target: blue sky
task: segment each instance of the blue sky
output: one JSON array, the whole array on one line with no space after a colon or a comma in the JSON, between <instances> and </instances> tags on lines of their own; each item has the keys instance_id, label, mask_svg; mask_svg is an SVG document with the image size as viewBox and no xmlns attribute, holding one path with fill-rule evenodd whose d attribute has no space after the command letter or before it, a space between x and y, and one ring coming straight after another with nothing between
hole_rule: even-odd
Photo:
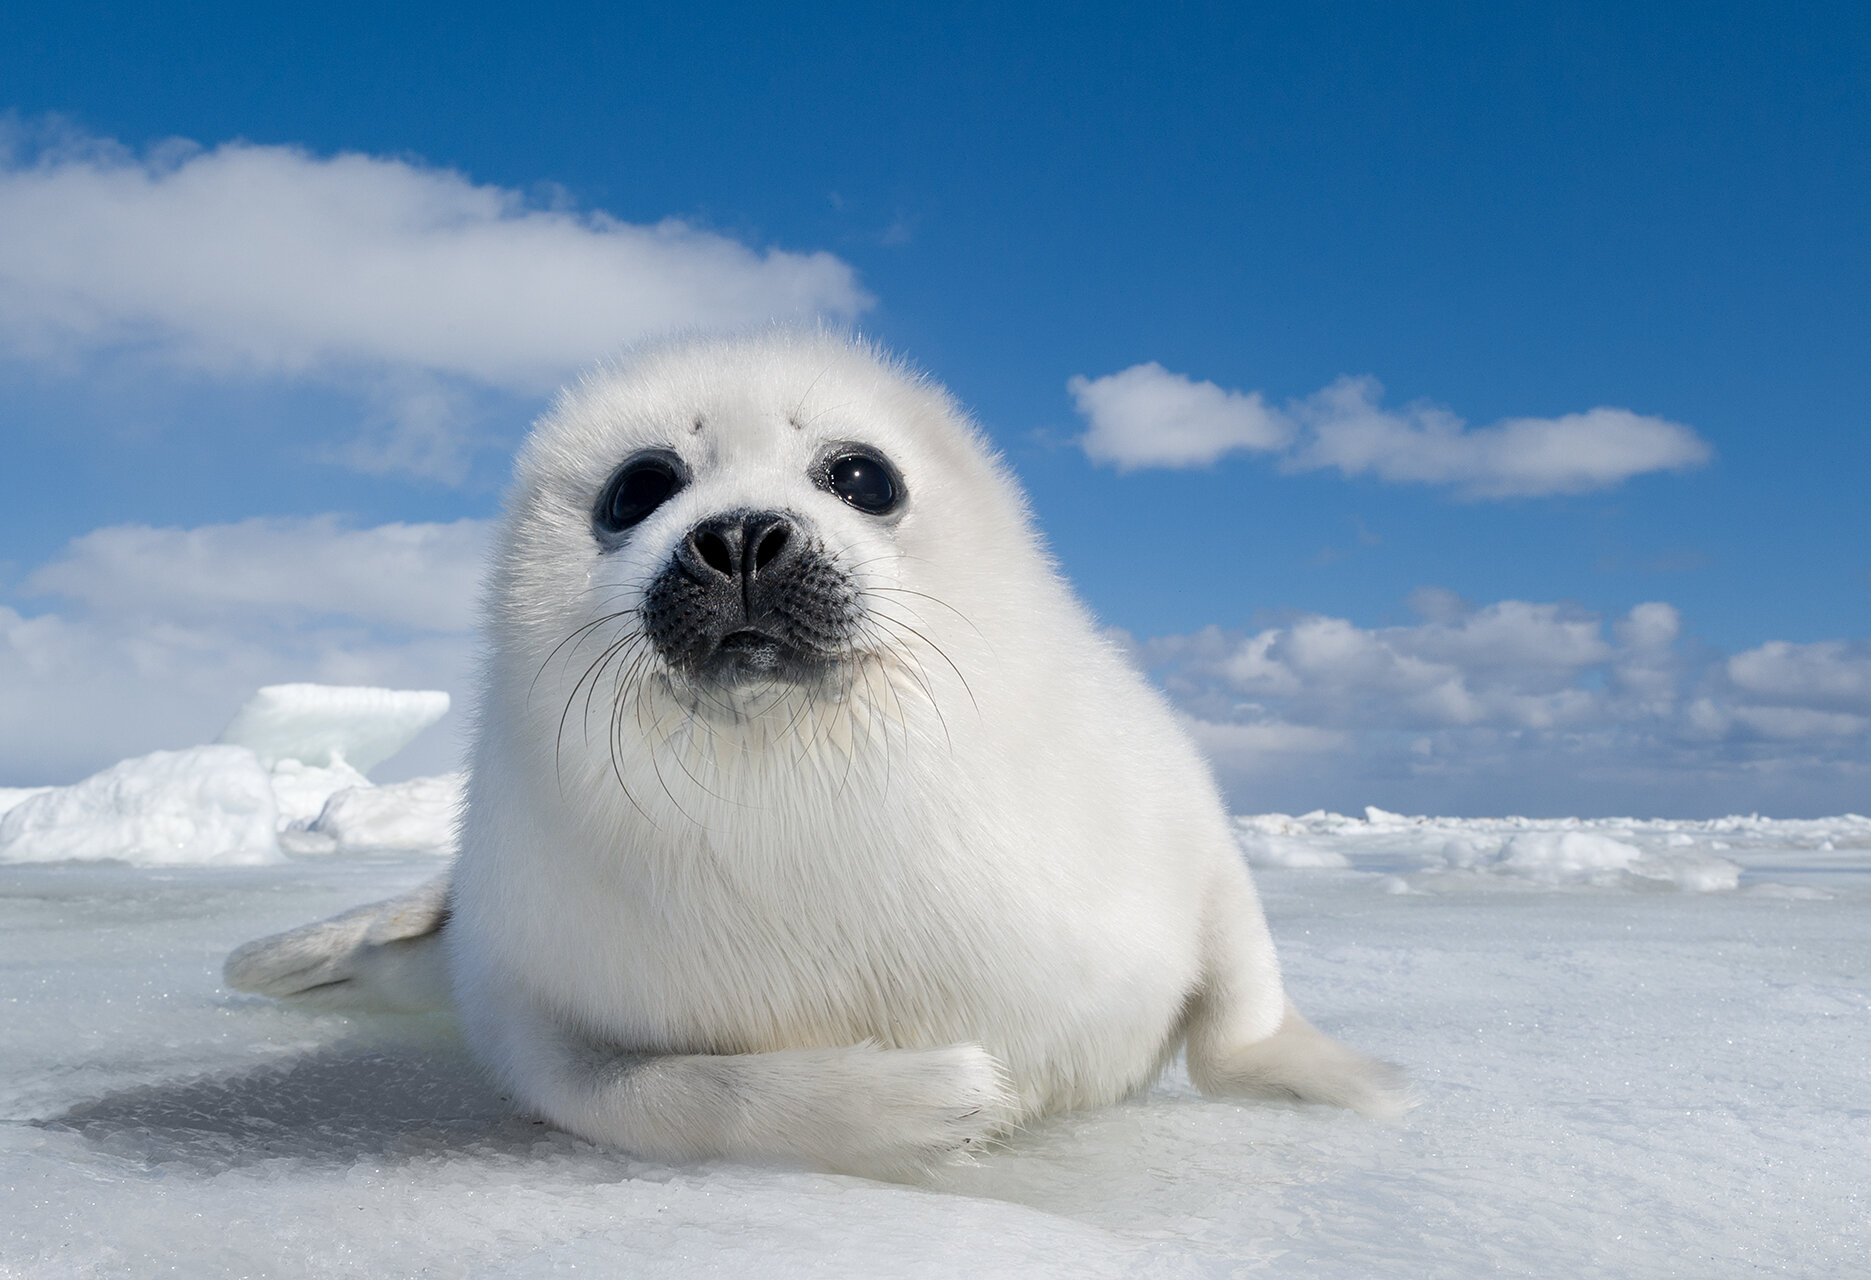
<instances>
[{"instance_id":1,"label":"blue sky","mask_svg":"<svg viewBox=\"0 0 1871 1280\"><path fill-rule=\"evenodd\" d=\"M305 678L468 687L471 568L514 443L559 377L657 327L820 312L876 335L946 380L1007 452L1068 575L1187 711L1241 808L1599 813L1832 812L1871 805L1871 434L1871 17L1862 6L1131 6L691 6L672 14L608 5L524 13L439 7L69 5L15 5L0 22L0 422L13 474L0 520L0 784L69 780L125 754L211 737L254 683ZM441 734L402 767L441 768L456 744Z\"/></svg>"}]
</instances>

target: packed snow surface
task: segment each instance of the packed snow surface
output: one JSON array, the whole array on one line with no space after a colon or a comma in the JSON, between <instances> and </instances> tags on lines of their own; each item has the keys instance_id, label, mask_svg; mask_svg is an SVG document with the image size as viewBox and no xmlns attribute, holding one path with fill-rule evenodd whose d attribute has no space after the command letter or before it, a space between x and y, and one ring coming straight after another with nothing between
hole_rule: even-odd
<instances>
[{"instance_id":1,"label":"packed snow surface","mask_svg":"<svg viewBox=\"0 0 1871 1280\"><path fill-rule=\"evenodd\" d=\"M976 1163L901 1186L780 1167L655 1164L595 1147L513 1114L471 1065L450 1018L354 1018L299 1012L220 988L220 962L235 944L397 892L435 873L440 855L384 852L400 804L427 847L454 783L434 780L323 808L331 849L250 866L171 867L88 861L0 866L0 1275L29 1277L183 1275L746 1275L750 1276L1855 1277L1871 1269L1871 821L1853 816L1798 823L1743 817L1712 822L1464 820L1318 814L1240 819L1295 999L1323 1028L1408 1067L1424 1102L1401 1122L1376 1123L1337 1111L1203 1100L1175 1068L1145 1098L1039 1123Z\"/></svg>"}]
</instances>

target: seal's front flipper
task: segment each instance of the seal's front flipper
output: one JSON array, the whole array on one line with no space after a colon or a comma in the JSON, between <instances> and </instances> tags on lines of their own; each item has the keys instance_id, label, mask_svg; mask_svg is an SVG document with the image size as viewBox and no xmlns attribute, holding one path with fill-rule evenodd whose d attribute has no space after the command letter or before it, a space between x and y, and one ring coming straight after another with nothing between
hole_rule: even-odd
<instances>
[{"instance_id":1,"label":"seal's front flipper","mask_svg":"<svg viewBox=\"0 0 1871 1280\"><path fill-rule=\"evenodd\" d=\"M250 942L231 953L224 968L224 981L232 989L324 1008L423 1013L452 1007L447 969L440 936L449 916L449 878L442 875L399 897L361 907L324 921Z\"/></svg>"},{"instance_id":2,"label":"seal's front flipper","mask_svg":"<svg viewBox=\"0 0 1871 1280\"><path fill-rule=\"evenodd\" d=\"M887 1049L874 1043L721 1055L635 1053L602 1044L494 985L476 991L463 1007L470 1039L523 1108L576 1135L651 1159L679 1161L720 1158L794 1163L868 1177L913 1181L944 1164L967 1161L1018 1118L1020 1105L1002 1064L976 1043L917 1049Z\"/></svg>"}]
</instances>

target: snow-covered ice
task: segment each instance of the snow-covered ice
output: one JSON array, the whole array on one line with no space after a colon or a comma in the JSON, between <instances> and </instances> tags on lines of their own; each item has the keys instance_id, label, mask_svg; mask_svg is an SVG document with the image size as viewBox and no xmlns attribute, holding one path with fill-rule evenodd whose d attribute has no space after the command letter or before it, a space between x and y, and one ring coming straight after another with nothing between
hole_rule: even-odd
<instances>
[{"instance_id":1,"label":"snow-covered ice","mask_svg":"<svg viewBox=\"0 0 1871 1280\"><path fill-rule=\"evenodd\" d=\"M0 816L26 800L53 789L49 786L36 786L34 787L0 787Z\"/></svg>"},{"instance_id":2,"label":"snow-covered ice","mask_svg":"<svg viewBox=\"0 0 1871 1280\"><path fill-rule=\"evenodd\" d=\"M349 787L331 794L316 818L302 830L283 831L281 841L294 853L375 852L416 852L438 854L453 852L455 818L462 799L464 777L459 773L378 786Z\"/></svg>"},{"instance_id":3,"label":"snow-covered ice","mask_svg":"<svg viewBox=\"0 0 1871 1280\"><path fill-rule=\"evenodd\" d=\"M366 772L390 758L446 714L451 702L448 692L297 683L262 687L243 705L223 731L219 741L249 748L271 773L284 842L297 853L329 852L347 845L336 821L320 828L328 805L344 793L369 789ZM439 836L434 829L380 841L370 832L363 846L446 847L451 839L452 811L443 819ZM369 803L340 802L340 810L372 809Z\"/></svg>"},{"instance_id":4,"label":"snow-covered ice","mask_svg":"<svg viewBox=\"0 0 1871 1280\"><path fill-rule=\"evenodd\" d=\"M291 757L274 761L269 771L283 830L303 829L314 823L332 797L341 791L370 785L366 776L342 760L327 766L308 765Z\"/></svg>"},{"instance_id":5,"label":"snow-covered ice","mask_svg":"<svg viewBox=\"0 0 1871 1280\"><path fill-rule=\"evenodd\" d=\"M0 862L116 859L146 865L265 863L281 858L276 836L278 811L269 776L249 750L236 746L212 745L177 751L162 751L119 763L72 786L50 788L28 797L0 815Z\"/></svg>"},{"instance_id":6,"label":"snow-covered ice","mask_svg":"<svg viewBox=\"0 0 1871 1280\"><path fill-rule=\"evenodd\" d=\"M159 752L119 763L71 786L0 789L0 863L109 859L140 865L237 865L277 861L283 856L395 850L449 852L462 781L457 773L375 787L361 770L381 763L448 711L449 696L443 692L295 684L263 687L236 715L215 745Z\"/></svg>"},{"instance_id":7,"label":"snow-covered ice","mask_svg":"<svg viewBox=\"0 0 1871 1280\"><path fill-rule=\"evenodd\" d=\"M1451 819L1403 816L1369 806L1363 819L1319 811L1296 817L1278 813L1236 818L1236 839L1252 865L1264 867L1360 867L1410 877L1403 887L1434 887L1462 880L1462 873L1513 878L1549 885L1574 884L1637 887L1670 887L1695 893L1736 889L1743 869L1727 852L1737 847L1781 847L1831 850L1834 837L1855 850L1871 844L1871 820L1857 815L1803 822L1737 816L1699 822L1627 819Z\"/></svg>"},{"instance_id":8,"label":"snow-covered ice","mask_svg":"<svg viewBox=\"0 0 1871 1280\"><path fill-rule=\"evenodd\" d=\"M1424 1103L1402 1121L1201 1099L1177 1070L1135 1102L1040 1123L978 1162L909 1186L730 1162L665 1166L602 1150L512 1114L471 1065L450 1018L355 1018L295 1011L220 988L220 962L235 944L406 889L440 867L459 778L341 789L278 834L284 851L253 865L152 865L76 860L0 865L0 1275L445 1275L1182 1276L1860 1276L1871 1259L1871 819L1560 820L1260 815L1238 819L1297 1000L1323 1028L1409 1067ZM250 750L226 772L281 783ZM18 801L4 820L67 794L59 787ZM96 831L72 857L96 857Z\"/></svg>"},{"instance_id":9,"label":"snow-covered ice","mask_svg":"<svg viewBox=\"0 0 1871 1280\"><path fill-rule=\"evenodd\" d=\"M266 766L288 759L315 766L329 766L341 761L363 774L395 754L449 711L450 696L444 691L417 691L298 683L262 687L236 714L220 735L220 742L249 747Z\"/></svg>"},{"instance_id":10,"label":"snow-covered ice","mask_svg":"<svg viewBox=\"0 0 1871 1280\"><path fill-rule=\"evenodd\" d=\"M249 867L154 868L72 863L0 867L0 951L8 1029L0 1055L0 1273L31 1276L179 1274L530 1275L587 1267L600 1274L945 1275L1851 1276L1871 1257L1866 1197L1871 1184L1871 842L1863 819L1806 824L1648 824L1646 840L1740 865L1740 891L1684 893L1645 879L1595 886L1490 872L1423 870L1413 841L1355 829L1314 837L1353 866L1258 872L1294 992L1322 1026L1409 1066L1425 1103L1402 1122L1200 1099L1177 1073L1136 1103L1038 1124L980 1163L915 1187L728 1163L665 1167L603 1151L513 1116L476 1074L447 1019L355 1019L295 1012L219 989L219 962L239 942L397 891L435 872L436 857L338 855Z\"/></svg>"}]
</instances>

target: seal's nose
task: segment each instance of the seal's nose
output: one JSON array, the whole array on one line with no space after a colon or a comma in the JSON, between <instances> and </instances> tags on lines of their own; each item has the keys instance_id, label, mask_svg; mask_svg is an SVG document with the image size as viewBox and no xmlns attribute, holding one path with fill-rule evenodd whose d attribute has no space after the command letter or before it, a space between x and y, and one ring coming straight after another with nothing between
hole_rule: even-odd
<instances>
[{"instance_id":1,"label":"seal's nose","mask_svg":"<svg viewBox=\"0 0 1871 1280\"><path fill-rule=\"evenodd\" d=\"M791 520L779 512L734 512L701 521L689 533L677 551L678 559L697 581L747 590L762 573L775 573L784 566L796 541Z\"/></svg>"}]
</instances>

